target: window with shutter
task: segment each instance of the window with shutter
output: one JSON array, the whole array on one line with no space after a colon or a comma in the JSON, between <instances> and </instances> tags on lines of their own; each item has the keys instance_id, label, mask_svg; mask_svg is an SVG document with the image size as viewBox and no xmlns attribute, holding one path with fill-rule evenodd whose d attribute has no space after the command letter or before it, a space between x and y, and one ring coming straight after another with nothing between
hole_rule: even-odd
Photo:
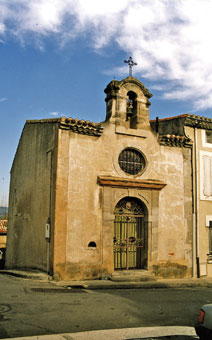
<instances>
[{"instance_id":1,"label":"window with shutter","mask_svg":"<svg viewBox=\"0 0 212 340\"><path fill-rule=\"evenodd\" d=\"M212 171L211 173L212 167L212 157L204 155L203 157L204 169L204 179L203 192L205 196L212 196Z\"/></svg>"},{"instance_id":2,"label":"window with shutter","mask_svg":"<svg viewBox=\"0 0 212 340\"><path fill-rule=\"evenodd\" d=\"M200 199L203 200L212 200L212 153L203 151L201 151L200 154Z\"/></svg>"},{"instance_id":3,"label":"window with shutter","mask_svg":"<svg viewBox=\"0 0 212 340\"><path fill-rule=\"evenodd\" d=\"M212 148L212 130L204 130L203 128L202 133L202 146L208 148Z\"/></svg>"}]
</instances>

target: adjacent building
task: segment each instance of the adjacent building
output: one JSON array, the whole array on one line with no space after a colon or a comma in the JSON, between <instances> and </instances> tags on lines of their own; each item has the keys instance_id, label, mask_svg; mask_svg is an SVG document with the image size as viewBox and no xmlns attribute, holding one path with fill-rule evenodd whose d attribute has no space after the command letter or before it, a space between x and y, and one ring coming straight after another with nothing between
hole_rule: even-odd
<instances>
[{"instance_id":1,"label":"adjacent building","mask_svg":"<svg viewBox=\"0 0 212 340\"><path fill-rule=\"evenodd\" d=\"M157 131L160 144L173 145L172 139L181 138L181 136L187 136L191 142L191 165L190 163L192 180L192 221L193 249L192 253L193 270L193 276L212 276L212 193L212 119L206 117L202 117L189 114L186 114L174 117L152 121L151 125L154 131Z\"/></svg>"},{"instance_id":2,"label":"adjacent building","mask_svg":"<svg viewBox=\"0 0 212 340\"><path fill-rule=\"evenodd\" d=\"M132 270L147 271L153 275L164 277L187 277L205 275L212 276L212 244L211 240L212 230L212 197L211 172L212 120L189 115L149 121L150 92L138 79L130 76L120 81L112 80L105 89L106 99L106 120L100 124L71 118L62 118L27 121L22 133L11 170L8 231L6 261L7 268L44 270L56 279L69 280L101 278L110 275L119 270Z\"/></svg>"}]
</instances>

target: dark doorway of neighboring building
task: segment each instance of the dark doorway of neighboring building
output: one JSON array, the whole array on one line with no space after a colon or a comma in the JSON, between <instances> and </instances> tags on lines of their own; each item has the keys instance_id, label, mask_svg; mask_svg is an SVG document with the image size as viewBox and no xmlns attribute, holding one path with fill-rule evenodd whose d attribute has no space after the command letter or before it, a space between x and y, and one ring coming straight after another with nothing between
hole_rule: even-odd
<instances>
[{"instance_id":1,"label":"dark doorway of neighboring building","mask_svg":"<svg viewBox=\"0 0 212 340\"><path fill-rule=\"evenodd\" d=\"M131 197L125 197L118 202L115 209L114 232L114 244L113 248L114 252L114 270L126 269L124 270L133 269L147 269L147 250L148 238L147 217L146 208L144 204L139 199Z\"/></svg>"},{"instance_id":2,"label":"dark doorway of neighboring building","mask_svg":"<svg viewBox=\"0 0 212 340\"><path fill-rule=\"evenodd\" d=\"M5 267L5 258L6 248L0 248L0 269L4 269Z\"/></svg>"}]
</instances>

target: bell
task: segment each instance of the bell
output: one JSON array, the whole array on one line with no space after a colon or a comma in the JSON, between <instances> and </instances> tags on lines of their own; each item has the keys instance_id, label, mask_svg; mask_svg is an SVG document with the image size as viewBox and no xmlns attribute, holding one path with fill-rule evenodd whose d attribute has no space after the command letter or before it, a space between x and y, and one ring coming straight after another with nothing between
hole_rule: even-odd
<instances>
[{"instance_id":1,"label":"bell","mask_svg":"<svg viewBox=\"0 0 212 340\"><path fill-rule=\"evenodd\" d=\"M128 119L129 118L133 116L133 101L131 100L129 100L127 104L127 121Z\"/></svg>"},{"instance_id":2,"label":"bell","mask_svg":"<svg viewBox=\"0 0 212 340\"><path fill-rule=\"evenodd\" d=\"M127 116L130 117L133 115L133 109L130 107L128 107L127 110Z\"/></svg>"}]
</instances>

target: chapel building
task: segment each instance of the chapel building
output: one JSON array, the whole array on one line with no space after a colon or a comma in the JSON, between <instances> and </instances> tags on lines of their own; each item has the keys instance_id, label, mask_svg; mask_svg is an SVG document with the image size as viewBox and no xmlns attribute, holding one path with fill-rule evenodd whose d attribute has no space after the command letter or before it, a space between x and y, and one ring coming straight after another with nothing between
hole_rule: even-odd
<instances>
[{"instance_id":1,"label":"chapel building","mask_svg":"<svg viewBox=\"0 0 212 340\"><path fill-rule=\"evenodd\" d=\"M58 280L75 280L108 277L119 271L143 271L157 277L178 278L207 275L212 277L212 148L212 120L188 114L164 119L149 120L150 92L138 79L130 76L120 81L112 80L105 89L106 99L106 120L100 124L71 118L62 118L26 121L18 146L11 170L6 260L6 268L43 270Z\"/></svg>"}]
</instances>

